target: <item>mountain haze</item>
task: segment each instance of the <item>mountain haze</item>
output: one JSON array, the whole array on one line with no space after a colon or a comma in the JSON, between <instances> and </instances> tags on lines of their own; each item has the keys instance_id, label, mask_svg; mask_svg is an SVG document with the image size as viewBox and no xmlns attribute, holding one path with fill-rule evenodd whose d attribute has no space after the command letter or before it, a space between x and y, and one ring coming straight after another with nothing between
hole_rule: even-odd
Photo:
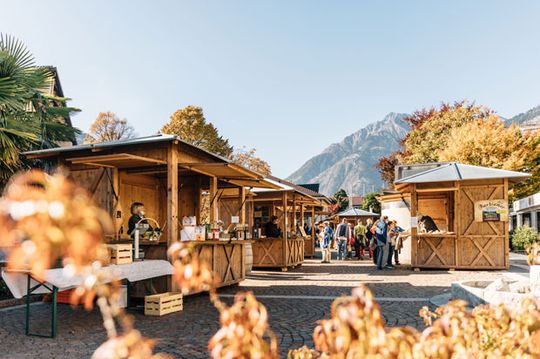
<instances>
[{"instance_id":1,"label":"mountain haze","mask_svg":"<svg viewBox=\"0 0 540 359\"><path fill-rule=\"evenodd\" d=\"M353 195L358 195L379 190L383 185L375 165L381 157L386 156L398 149L400 140L405 137L409 129L408 124L403 120L406 114L398 113L389 113L380 121L373 123L346 137L339 143L332 144L320 154L313 157L287 178L290 182L299 183L320 183L320 192L326 195L331 195L341 188Z\"/></svg>"}]
</instances>

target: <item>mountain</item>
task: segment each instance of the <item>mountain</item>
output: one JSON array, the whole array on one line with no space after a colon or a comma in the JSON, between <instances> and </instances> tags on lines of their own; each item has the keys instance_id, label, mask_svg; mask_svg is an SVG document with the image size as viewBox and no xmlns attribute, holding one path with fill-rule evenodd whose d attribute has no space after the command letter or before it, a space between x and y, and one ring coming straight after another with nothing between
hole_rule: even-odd
<instances>
[{"instance_id":1,"label":"mountain","mask_svg":"<svg viewBox=\"0 0 540 359\"><path fill-rule=\"evenodd\" d=\"M540 117L540 106L537 106L533 108L524 113L521 113L505 121L507 125L514 123L521 126L521 125L525 125L533 122L537 122Z\"/></svg>"},{"instance_id":2,"label":"mountain","mask_svg":"<svg viewBox=\"0 0 540 359\"><path fill-rule=\"evenodd\" d=\"M310 159L286 179L294 183L320 183L320 192L326 195L331 195L341 188L353 195L359 195L370 192L379 190L383 185L375 165L380 158L389 154L398 148L400 140L405 137L409 129L408 125L404 120L406 114L398 113L390 113L381 120L370 124L349 136L339 143L332 144L320 154Z\"/></svg>"}]
</instances>

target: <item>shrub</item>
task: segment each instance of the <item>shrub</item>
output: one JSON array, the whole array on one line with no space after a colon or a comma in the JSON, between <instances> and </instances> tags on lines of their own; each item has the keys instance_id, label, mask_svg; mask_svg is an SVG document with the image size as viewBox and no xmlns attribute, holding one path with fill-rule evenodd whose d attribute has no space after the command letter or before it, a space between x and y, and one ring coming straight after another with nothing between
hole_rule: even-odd
<instances>
[{"instance_id":1,"label":"shrub","mask_svg":"<svg viewBox=\"0 0 540 359\"><path fill-rule=\"evenodd\" d=\"M529 246L538 241L538 232L534 229L528 226L524 226L515 230L512 236L511 240L513 249L522 250L526 249Z\"/></svg>"}]
</instances>

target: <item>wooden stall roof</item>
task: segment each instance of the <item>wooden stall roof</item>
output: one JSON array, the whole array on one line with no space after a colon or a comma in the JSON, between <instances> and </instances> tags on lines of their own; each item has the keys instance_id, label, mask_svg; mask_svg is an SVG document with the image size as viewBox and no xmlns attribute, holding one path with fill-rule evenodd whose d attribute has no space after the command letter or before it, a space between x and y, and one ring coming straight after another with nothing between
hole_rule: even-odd
<instances>
[{"instance_id":1,"label":"wooden stall roof","mask_svg":"<svg viewBox=\"0 0 540 359\"><path fill-rule=\"evenodd\" d=\"M186 164L180 163L179 166L201 174L218 177L222 181L234 184L235 185L243 187L260 187L270 189L279 189L280 187L271 182L266 180L262 176L255 172L233 163L227 162L223 163L190 163Z\"/></svg>"},{"instance_id":2,"label":"wooden stall roof","mask_svg":"<svg viewBox=\"0 0 540 359\"><path fill-rule=\"evenodd\" d=\"M278 186L264 179L262 175L231 162L227 159L181 140L177 135L160 134L146 137L103 142L92 144L86 144L33 151L22 153L28 158L53 158L62 155L69 163L92 166L125 169L139 169L139 173L167 173L167 161L159 159L129 153L132 146L151 146L161 143L171 142L180 144L191 151L204 154L211 159L200 163L178 163L179 167L195 172L217 178L221 181L230 183L237 186L246 187L259 187L277 190ZM113 153L102 153L106 150Z\"/></svg>"},{"instance_id":3,"label":"wooden stall roof","mask_svg":"<svg viewBox=\"0 0 540 359\"><path fill-rule=\"evenodd\" d=\"M123 169L126 168L142 167L160 165L165 165L167 162L163 160L151 158L149 157L139 156L127 153L121 153L117 154L100 155L69 158L66 160L74 164L80 164L91 165L99 167L107 167Z\"/></svg>"},{"instance_id":4,"label":"wooden stall roof","mask_svg":"<svg viewBox=\"0 0 540 359\"><path fill-rule=\"evenodd\" d=\"M379 214L355 208L350 208L331 216L334 217L377 217L380 215Z\"/></svg>"},{"instance_id":5,"label":"wooden stall roof","mask_svg":"<svg viewBox=\"0 0 540 359\"><path fill-rule=\"evenodd\" d=\"M395 181L396 184L412 184L419 183L442 182L446 182L472 180L476 180L499 179L508 178L510 182L516 183L526 178L530 177L530 174L519 172L463 164L454 162L451 162L444 165L421 172Z\"/></svg>"},{"instance_id":6,"label":"wooden stall roof","mask_svg":"<svg viewBox=\"0 0 540 359\"><path fill-rule=\"evenodd\" d=\"M274 176L269 176L264 179L277 187L272 189L262 188L253 188L252 191L256 194L262 194L270 192L278 193L281 192L293 192L298 194L309 199L315 203L322 206L331 203L329 199L325 196L319 193L285 180L278 178Z\"/></svg>"}]
</instances>

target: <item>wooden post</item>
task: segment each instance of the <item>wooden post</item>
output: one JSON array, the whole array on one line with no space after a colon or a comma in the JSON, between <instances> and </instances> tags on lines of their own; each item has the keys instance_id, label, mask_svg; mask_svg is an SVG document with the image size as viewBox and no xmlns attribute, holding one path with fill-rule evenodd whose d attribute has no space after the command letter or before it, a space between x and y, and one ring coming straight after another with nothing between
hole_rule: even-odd
<instances>
[{"instance_id":1,"label":"wooden post","mask_svg":"<svg viewBox=\"0 0 540 359\"><path fill-rule=\"evenodd\" d=\"M510 266L509 255L509 229L508 222L504 222L504 238L505 242L504 249L505 247L504 254L504 260L505 268L508 270ZM503 189L503 193L504 199L508 200L508 193L509 187L508 178L504 179ZM508 207L508 202L507 205Z\"/></svg>"},{"instance_id":2,"label":"wooden post","mask_svg":"<svg viewBox=\"0 0 540 359\"><path fill-rule=\"evenodd\" d=\"M300 204L300 226L303 228L305 225L305 221L304 214L305 216L304 209L304 205L302 204Z\"/></svg>"},{"instance_id":3,"label":"wooden post","mask_svg":"<svg viewBox=\"0 0 540 359\"><path fill-rule=\"evenodd\" d=\"M218 205L217 207L218 200L217 196L218 186L218 182L216 177L210 177L210 189L209 194L211 203L210 204L210 224L214 225L215 224L217 223L218 217Z\"/></svg>"},{"instance_id":4,"label":"wooden post","mask_svg":"<svg viewBox=\"0 0 540 359\"><path fill-rule=\"evenodd\" d=\"M122 226L123 222L123 218L122 217L126 215L121 207L120 196L119 187L120 189L120 182L119 171L117 167L111 169L112 173L112 188L117 197L118 198L113 198L113 204L111 214L114 224L114 232L115 230L114 236L117 241L120 235L120 230Z\"/></svg>"},{"instance_id":5,"label":"wooden post","mask_svg":"<svg viewBox=\"0 0 540 359\"><path fill-rule=\"evenodd\" d=\"M239 199L241 208L240 209L240 224L245 225L246 223L246 188L244 187L240 187L239 190Z\"/></svg>"},{"instance_id":6,"label":"wooden post","mask_svg":"<svg viewBox=\"0 0 540 359\"><path fill-rule=\"evenodd\" d=\"M169 246L173 243L178 242L179 231L178 228L178 192L179 188L178 167L178 149L176 141L171 144L168 150L167 173L167 214L168 230L167 232L168 236L167 241Z\"/></svg>"},{"instance_id":7,"label":"wooden post","mask_svg":"<svg viewBox=\"0 0 540 359\"><path fill-rule=\"evenodd\" d=\"M315 242L315 237L316 233L315 224L315 206L312 206L311 215L311 234L313 242L314 244Z\"/></svg>"},{"instance_id":8,"label":"wooden post","mask_svg":"<svg viewBox=\"0 0 540 359\"><path fill-rule=\"evenodd\" d=\"M287 207L288 207L287 200L288 202L287 196L287 192L284 191L282 195L282 204L283 212L282 221L283 239L287 239L288 237L287 233L288 225L288 217L287 219L288 214Z\"/></svg>"},{"instance_id":9,"label":"wooden post","mask_svg":"<svg viewBox=\"0 0 540 359\"><path fill-rule=\"evenodd\" d=\"M291 237L295 235L296 233L297 224L296 213L296 194L293 193L292 212L292 222L291 233Z\"/></svg>"},{"instance_id":10,"label":"wooden post","mask_svg":"<svg viewBox=\"0 0 540 359\"><path fill-rule=\"evenodd\" d=\"M461 230L460 209L461 185L459 181L455 181L455 186L457 190L453 192L454 198L454 233L456 234L455 239L455 264L457 268L459 264L459 247L462 242L460 238Z\"/></svg>"},{"instance_id":11,"label":"wooden post","mask_svg":"<svg viewBox=\"0 0 540 359\"><path fill-rule=\"evenodd\" d=\"M417 264L417 241L418 239L417 234L418 232L417 227L411 227L411 264L414 268ZM411 183L411 208L410 206L411 218L418 216L417 215L417 200L416 185Z\"/></svg>"}]
</instances>

